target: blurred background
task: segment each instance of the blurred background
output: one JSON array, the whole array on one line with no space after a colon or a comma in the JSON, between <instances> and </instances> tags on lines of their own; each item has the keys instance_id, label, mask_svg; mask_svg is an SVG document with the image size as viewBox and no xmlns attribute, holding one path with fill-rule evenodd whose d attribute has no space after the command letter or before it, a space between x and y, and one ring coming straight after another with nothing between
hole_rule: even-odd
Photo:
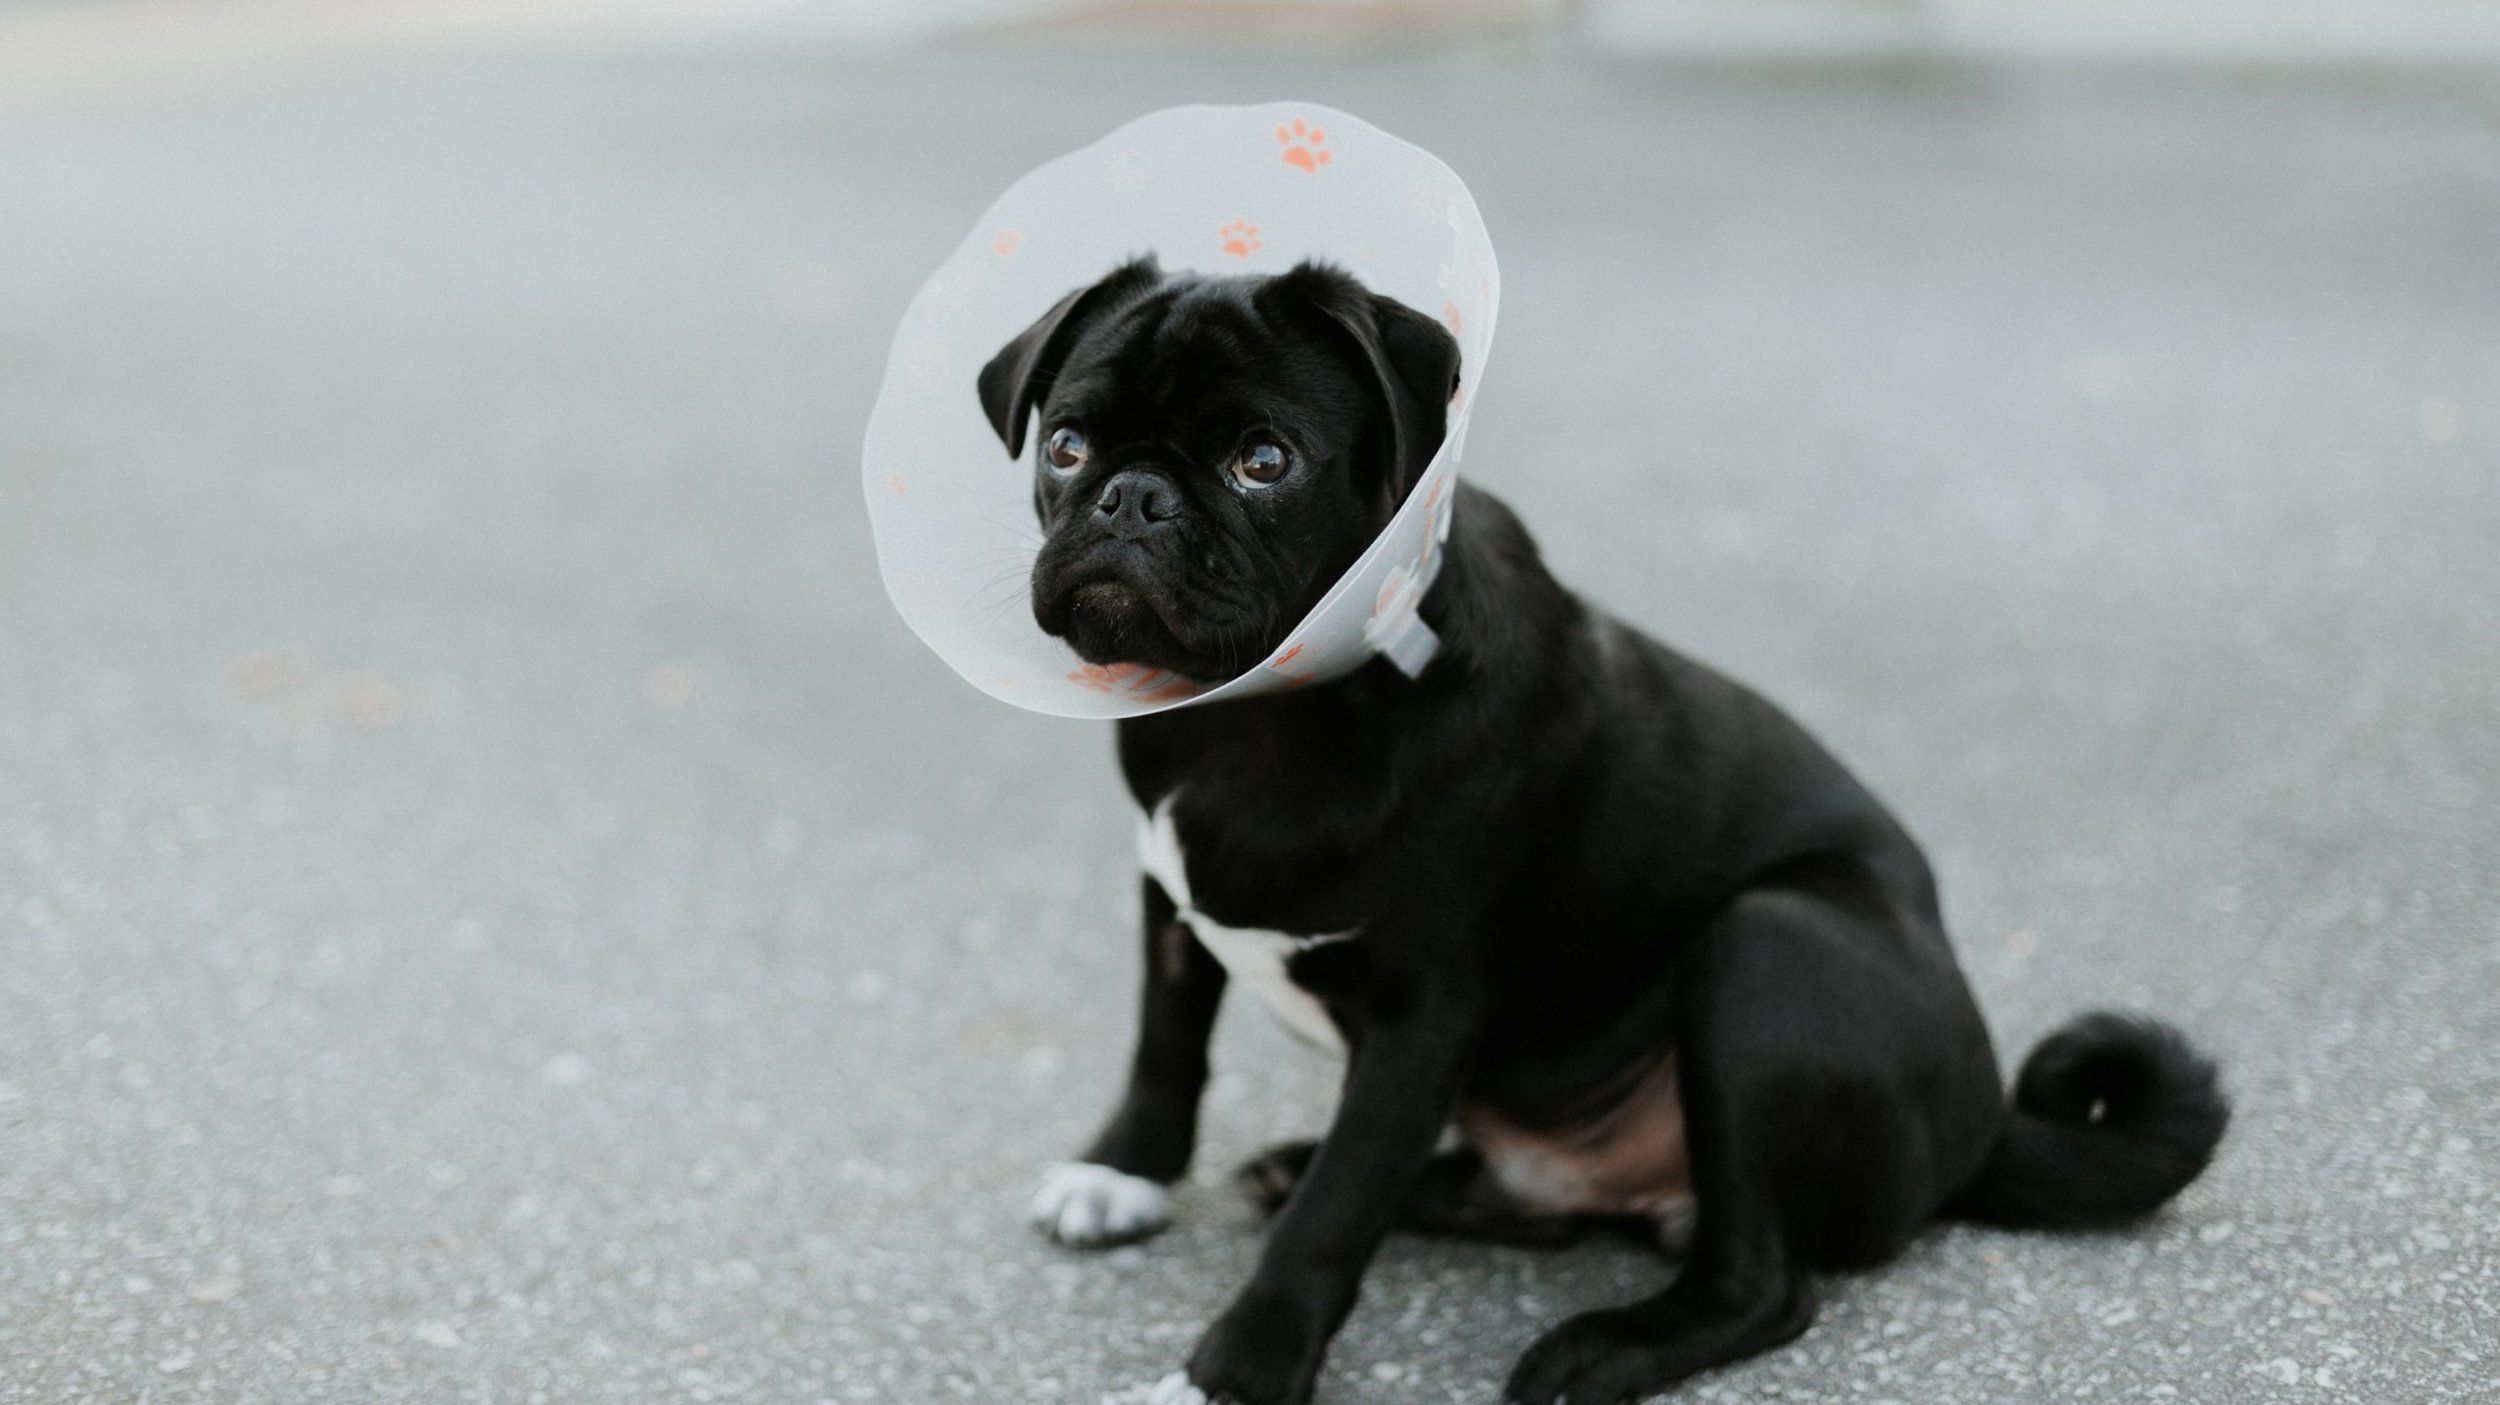
<instances>
[{"instance_id":1,"label":"blurred background","mask_svg":"<svg viewBox=\"0 0 2500 1405\"><path fill-rule=\"evenodd\" d=\"M1257 1252L1224 1172L1267 1142L1324 1126L1334 1073L1245 1009L1226 1015L1201 1164L1164 1239L1090 1259L1039 1244L1019 1221L1035 1167L1081 1144L1124 1066L1135 972L1129 824L1104 728L1016 713L965 688L906 633L879 590L856 484L858 440L896 318L916 285L1013 177L1156 105L1300 97L1345 108L1438 152L1471 182L1505 264L1504 326L1466 470L1519 507L1568 581L1781 701L1849 758L1933 849L1963 958L2009 1051L2087 1004L2164 1013L2221 1054L2242 1111L2215 1171L2152 1225L2075 1240L1946 1229L1882 1272L1843 1279L1800 1345L1697 1382L1694 1400L2491 1400L2500 1228L2500 146L2500 5L2486 0L1304 0L0 1L0 1401L1096 1401L1172 1370ZM1330 1365L1324 1401L1477 1401L1561 1314L1645 1291L1667 1267L1604 1245L1551 1254L1393 1241Z\"/></svg>"}]
</instances>

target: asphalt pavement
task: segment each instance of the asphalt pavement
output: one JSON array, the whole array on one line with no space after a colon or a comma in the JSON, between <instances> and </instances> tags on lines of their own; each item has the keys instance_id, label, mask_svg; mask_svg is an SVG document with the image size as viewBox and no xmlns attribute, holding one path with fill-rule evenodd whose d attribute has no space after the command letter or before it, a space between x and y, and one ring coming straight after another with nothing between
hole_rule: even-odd
<instances>
[{"instance_id":1,"label":"asphalt pavement","mask_svg":"<svg viewBox=\"0 0 2500 1405\"><path fill-rule=\"evenodd\" d=\"M1248 1007L1226 1014L1201 1161L1162 1239L1092 1258L1042 1244L1019 1219L1036 1168L1078 1146L1113 1094L1131 1026L1135 881L1106 728L1017 713L963 686L901 626L879 590L857 487L856 448L895 320L917 282L1015 175L1157 104L1299 96L1345 108L1436 150L1471 182L1505 264L1503 319L1466 470L1520 509L1567 580L1784 703L1852 762L1932 848L1959 946L2009 1058L2073 1011L2108 1004L2172 1017L2222 1058L2240 1117L2212 1172L2151 1224L2080 1238L1942 1229L1888 1269L1831 1281L1821 1320L1798 1345L1696 1382L1686 1399L1847 1401L2500 1401L2500 128L2500 81L2487 71L1645 63L1531 42L1227 55L1043 34L870 54L765 33L597 44L491 32L223 55L0 95L0 1402L1078 1401L1172 1370L1252 1262L1259 1231L1223 1174L1263 1144L1325 1125L1334 1072ZM1482 1401L1542 1327L1662 1283L1668 1266L1623 1246L1545 1253L1393 1240L1322 1381L1323 1403Z\"/></svg>"}]
</instances>

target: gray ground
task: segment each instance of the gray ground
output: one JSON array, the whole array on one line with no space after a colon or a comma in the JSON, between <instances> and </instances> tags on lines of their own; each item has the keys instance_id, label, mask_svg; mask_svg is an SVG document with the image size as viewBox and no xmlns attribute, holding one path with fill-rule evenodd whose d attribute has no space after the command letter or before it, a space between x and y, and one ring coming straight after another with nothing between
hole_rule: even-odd
<instances>
[{"instance_id":1,"label":"gray ground","mask_svg":"<svg viewBox=\"0 0 2500 1405\"><path fill-rule=\"evenodd\" d=\"M1093 1400L1174 1367L1259 1242L1220 1173L1264 1142L1323 1124L1332 1072L1246 1011L1227 1018L1201 1173L1151 1247L1082 1259L1038 1243L1018 1220L1034 1166L1077 1145L1111 1094L1131 1019L1129 832L1102 729L1016 713L962 686L903 630L878 589L854 479L857 438L901 303L987 200L1021 170L1155 104L1300 92L1432 145L1471 179L1504 256L1508 302L1467 471L1519 505L1567 576L1643 624L1766 688L1850 757L1934 847L1965 959L2009 1051L2082 1006L2138 1006L2175 1016L2226 1060L2241 1118L2212 1175L2140 1231L2075 1239L1943 1230L1890 1269L1838 1282L1800 1345L1700 1382L1700 1400L2485 1400L2495 1393L2500 1129L2500 89L2488 75L1650 68L1522 48L1310 60L1100 57L1058 40L869 59L772 44L566 50L512 39L316 51L0 102L0 1401ZM1482 1400L1541 1326L1660 1283L1666 1269L1629 1249L1542 1254L1398 1241L1385 1251L1322 1387L1332 1402Z\"/></svg>"}]
</instances>

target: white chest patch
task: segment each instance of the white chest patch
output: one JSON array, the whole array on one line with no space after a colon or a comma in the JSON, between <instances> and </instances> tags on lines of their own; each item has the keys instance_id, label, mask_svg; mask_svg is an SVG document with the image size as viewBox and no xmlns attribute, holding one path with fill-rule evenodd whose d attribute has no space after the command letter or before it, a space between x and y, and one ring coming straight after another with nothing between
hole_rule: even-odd
<instances>
[{"instance_id":1,"label":"white chest patch","mask_svg":"<svg viewBox=\"0 0 2500 1405\"><path fill-rule=\"evenodd\" d=\"M1287 1029L1311 1043L1342 1054L1345 1050L1343 1038L1319 1000L1292 980L1287 964L1293 955L1314 946L1352 939L1356 933L1296 935L1274 931L1228 927L1205 917L1193 904L1181 845L1171 813L1173 801L1168 795L1151 814L1140 817L1138 847L1141 866L1176 904L1180 916L1201 943L1224 966L1232 982L1255 993Z\"/></svg>"}]
</instances>

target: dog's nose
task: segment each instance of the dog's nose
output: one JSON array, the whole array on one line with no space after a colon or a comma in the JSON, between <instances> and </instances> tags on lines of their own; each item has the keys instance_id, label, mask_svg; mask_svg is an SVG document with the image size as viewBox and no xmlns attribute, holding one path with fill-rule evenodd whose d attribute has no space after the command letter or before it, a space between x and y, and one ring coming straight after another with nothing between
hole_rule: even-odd
<instances>
[{"instance_id":1,"label":"dog's nose","mask_svg":"<svg viewBox=\"0 0 2500 1405\"><path fill-rule=\"evenodd\" d=\"M1160 530L1179 514L1180 500L1174 486L1160 474L1130 469L1116 475L1105 484L1096 502L1095 519L1118 537L1139 538Z\"/></svg>"}]
</instances>

